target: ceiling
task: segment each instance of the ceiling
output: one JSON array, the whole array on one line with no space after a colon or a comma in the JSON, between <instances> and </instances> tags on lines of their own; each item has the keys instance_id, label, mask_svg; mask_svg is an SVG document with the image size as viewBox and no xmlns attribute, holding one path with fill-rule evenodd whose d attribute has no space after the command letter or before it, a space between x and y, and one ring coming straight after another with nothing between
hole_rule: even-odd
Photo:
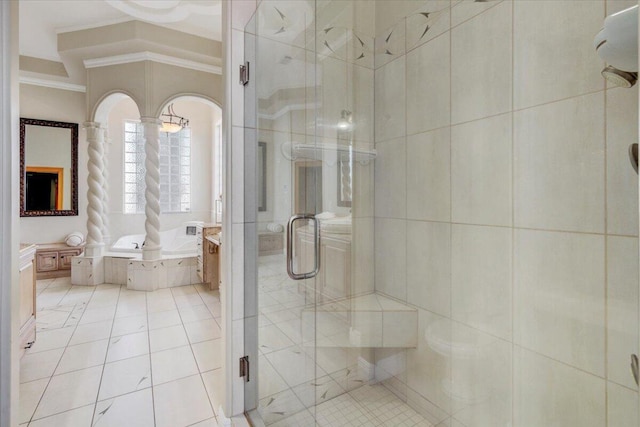
<instances>
[{"instance_id":1,"label":"ceiling","mask_svg":"<svg viewBox=\"0 0 640 427\"><path fill-rule=\"evenodd\" d=\"M20 28L19 39L21 55L45 59L52 61L61 61L57 46L57 34L65 32L98 27L111 24L135 20L145 22L213 40L221 41L221 0L20 0Z\"/></svg>"}]
</instances>

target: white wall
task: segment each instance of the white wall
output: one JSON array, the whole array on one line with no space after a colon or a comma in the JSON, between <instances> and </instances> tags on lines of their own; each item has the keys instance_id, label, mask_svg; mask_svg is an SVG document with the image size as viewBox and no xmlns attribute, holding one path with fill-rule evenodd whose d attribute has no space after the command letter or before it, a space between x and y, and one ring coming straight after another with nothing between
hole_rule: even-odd
<instances>
[{"instance_id":1,"label":"white wall","mask_svg":"<svg viewBox=\"0 0 640 427\"><path fill-rule=\"evenodd\" d=\"M191 130L191 213L173 213L161 214L161 231L176 227L187 221L195 220L209 222L211 218L212 169L211 164L213 145L213 124L219 121L220 109L200 101L192 100L175 100L174 105L174 112L189 119ZM130 98L125 98L114 106L109 116L108 130L109 200L109 213L112 242L123 235L144 233L145 214L123 214L123 171L124 153L123 144L125 120L139 120L139 113L135 104Z\"/></svg>"},{"instance_id":2,"label":"white wall","mask_svg":"<svg viewBox=\"0 0 640 427\"><path fill-rule=\"evenodd\" d=\"M84 93L20 84L20 116L28 118L76 123L79 123L78 152L78 216L56 217L20 217L21 241L31 243L47 243L63 241L66 235L76 230L86 234L87 178L88 173L87 166L88 157L85 131L82 128L82 124L85 120L85 97Z\"/></svg>"}]
</instances>

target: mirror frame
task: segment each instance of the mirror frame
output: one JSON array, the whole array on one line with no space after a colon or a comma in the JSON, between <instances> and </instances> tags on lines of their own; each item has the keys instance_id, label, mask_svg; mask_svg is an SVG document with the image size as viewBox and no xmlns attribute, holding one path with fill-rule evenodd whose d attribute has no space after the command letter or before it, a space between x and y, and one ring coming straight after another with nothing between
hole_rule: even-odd
<instances>
[{"instance_id":1,"label":"mirror frame","mask_svg":"<svg viewBox=\"0 0 640 427\"><path fill-rule=\"evenodd\" d=\"M50 216L78 216L78 123L73 123L52 121L26 118L20 118L20 217L27 217ZM66 128L71 130L71 196L71 209L67 210L25 210L26 204L26 190L25 185L26 181L25 148L26 126L29 125L63 128Z\"/></svg>"}]
</instances>

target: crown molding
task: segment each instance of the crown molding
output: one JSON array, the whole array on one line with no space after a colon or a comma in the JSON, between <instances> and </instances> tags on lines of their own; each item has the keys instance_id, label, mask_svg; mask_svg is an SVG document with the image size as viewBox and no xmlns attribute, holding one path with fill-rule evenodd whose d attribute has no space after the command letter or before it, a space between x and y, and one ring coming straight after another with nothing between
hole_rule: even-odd
<instances>
[{"instance_id":1,"label":"crown molding","mask_svg":"<svg viewBox=\"0 0 640 427\"><path fill-rule=\"evenodd\" d=\"M19 81L20 84L24 84L45 87L64 90L86 93L86 86L63 82L32 77L20 76Z\"/></svg>"},{"instance_id":2,"label":"crown molding","mask_svg":"<svg viewBox=\"0 0 640 427\"><path fill-rule=\"evenodd\" d=\"M101 21L99 23L85 24L80 24L76 25L57 28L55 30L56 35L71 32L87 30L98 28L105 26L123 23L136 20L129 16L124 16L124 17Z\"/></svg>"},{"instance_id":3,"label":"crown molding","mask_svg":"<svg viewBox=\"0 0 640 427\"><path fill-rule=\"evenodd\" d=\"M146 51L141 52L84 60L83 62L86 69L139 62L144 61L151 61L160 63L204 72L214 74L222 74L222 68L219 66L211 65L198 62L155 53Z\"/></svg>"}]
</instances>

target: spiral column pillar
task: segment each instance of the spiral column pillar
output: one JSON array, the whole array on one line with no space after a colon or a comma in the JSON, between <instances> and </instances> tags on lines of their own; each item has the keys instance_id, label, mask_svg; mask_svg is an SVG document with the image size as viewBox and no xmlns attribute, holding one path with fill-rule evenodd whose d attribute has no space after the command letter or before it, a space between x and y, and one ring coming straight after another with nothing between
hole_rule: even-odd
<instances>
[{"instance_id":1,"label":"spiral column pillar","mask_svg":"<svg viewBox=\"0 0 640 427\"><path fill-rule=\"evenodd\" d=\"M143 260L156 260L161 258L160 225L160 183L159 128L161 121L156 118L142 117L141 121L143 125L145 142L145 182L146 186L145 195L146 200L145 213L146 217L145 224L145 228L146 236L143 248Z\"/></svg>"},{"instance_id":2,"label":"spiral column pillar","mask_svg":"<svg viewBox=\"0 0 640 427\"><path fill-rule=\"evenodd\" d=\"M109 162L108 158L110 142L108 140L106 136L107 130L103 127L99 133L99 140L103 147L103 190L102 194L103 216L102 215L103 225L102 230L103 240L105 247L109 246L111 242L109 218Z\"/></svg>"},{"instance_id":3,"label":"spiral column pillar","mask_svg":"<svg viewBox=\"0 0 640 427\"><path fill-rule=\"evenodd\" d=\"M87 137L89 158L88 163L88 186L87 195L88 201L87 212L88 216L87 225L87 232L85 256L90 257L102 256L104 246L103 237L103 229L104 225L103 221L104 213L103 201L104 193L104 178L103 174L104 166L104 142L101 135L103 135L100 123L94 122L86 122L84 125Z\"/></svg>"}]
</instances>

